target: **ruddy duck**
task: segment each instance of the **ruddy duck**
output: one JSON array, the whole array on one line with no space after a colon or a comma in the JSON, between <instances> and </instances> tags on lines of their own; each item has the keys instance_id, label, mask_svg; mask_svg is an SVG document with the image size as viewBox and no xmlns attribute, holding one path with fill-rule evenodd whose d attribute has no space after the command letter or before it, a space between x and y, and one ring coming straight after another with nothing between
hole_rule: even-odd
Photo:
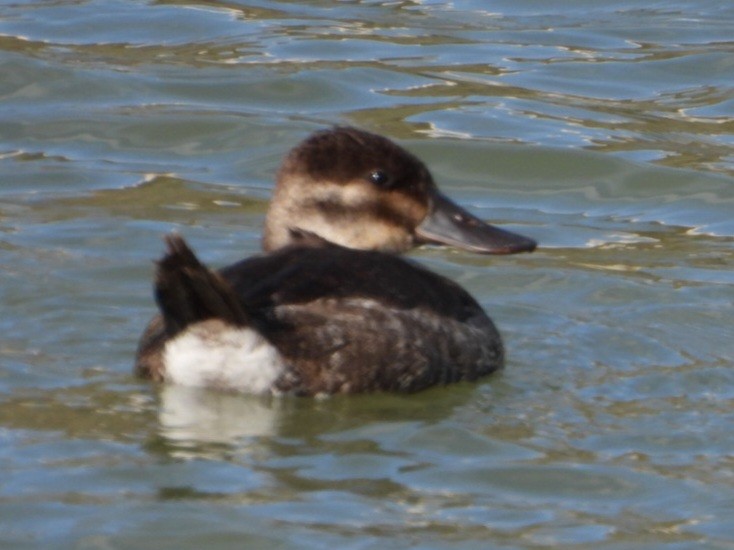
<instances>
[{"instance_id":1,"label":"ruddy duck","mask_svg":"<svg viewBox=\"0 0 734 550\"><path fill-rule=\"evenodd\" d=\"M423 162L385 137L348 127L337 127L312 134L289 153L281 167L265 224L263 246L265 253L215 271L203 265L179 235L167 236L167 254L158 262L154 293L161 313L151 321L138 345L135 370L138 375L158 381L255 393L285 393L309 395L379 391L413 392L434 385L475 379L499 369L505 353L498 330L476 301L456 283L395 255L423 243L448 244L478 253L503 254L532 251L537 244L531 239L488 225L441 194Z\"/></svg>"}]
</instances>

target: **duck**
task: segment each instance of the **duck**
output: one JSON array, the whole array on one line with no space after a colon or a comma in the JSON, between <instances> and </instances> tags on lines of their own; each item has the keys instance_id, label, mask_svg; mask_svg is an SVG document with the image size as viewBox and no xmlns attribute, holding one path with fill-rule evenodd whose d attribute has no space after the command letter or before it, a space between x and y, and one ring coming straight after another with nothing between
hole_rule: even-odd
<instances>
[{"instance_id":1,"label":"duck","mask_svg":"<svg viewBox=\"0 0 734 550\"><path fill-rule=\"evenodd\" d=\"M134 371L139 377L163 383L255 394L318 396L375 392L414 392L434 386L476 380L503 367L505 351L498 328L474 298L458 284L400 255L420 245L449 246L479 254L510 254L534 251L536 240L488 224L441 193L426 165L417 157L387 137L349 126L334 126L309 135L286 155L277 174L273 195L266 214L261 253L216 270L204 265L179 233L165 235L166 252L156 264L154 295L159 311L144 330L136 351Z\"/></svg>"}]
</instances>

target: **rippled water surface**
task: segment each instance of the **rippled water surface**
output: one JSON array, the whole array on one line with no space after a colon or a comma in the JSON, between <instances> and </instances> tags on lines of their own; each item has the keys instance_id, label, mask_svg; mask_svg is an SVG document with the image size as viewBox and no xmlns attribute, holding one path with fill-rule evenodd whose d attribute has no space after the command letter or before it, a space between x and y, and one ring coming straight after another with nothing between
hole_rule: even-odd
<instances>
[{"instance_id":1,"label":"rippled water surface","mask_svg":"<svg viewBox=\"0 0 734 550\"><path fill-rule=\"evenodd\" d=\"M734 2L717 0L553 0L330 2L42 0L0 4L0 548L547 548L734 548L734 218ZM416 250L413 258L465 285L490 311L505 335L510 356L505 372L476 384L439 388L411 396L374 395L322 400L253 398L148 386L129 374L137 336L154 310L150 288L152 262L162 250L160 236L175 228L185 234L207 262L218 266L255 252L274 173L284 152L313 130L334 123L358 125L394 138L427 161L445 191L481 216L538 239L542 247L532 255L490 258L441 249Z\"/></svg>"}]
</instances>

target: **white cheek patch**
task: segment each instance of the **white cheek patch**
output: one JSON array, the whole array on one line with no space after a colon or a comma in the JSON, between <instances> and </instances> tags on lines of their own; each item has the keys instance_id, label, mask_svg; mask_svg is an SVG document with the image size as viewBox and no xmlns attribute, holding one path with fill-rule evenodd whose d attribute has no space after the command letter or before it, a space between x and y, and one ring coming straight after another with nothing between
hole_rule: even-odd
<instances>
[{"instance_id":1,"label":"white cheek patch","mask_svg":"<svg viewBox=\"0 0 734 550\"><path fill-rule=\"evenodd\" d=\"M275 382L284 371L284 361L275 347L271 344L256 331L247 327L234 327L217 320L209 320L190 326L166 344L164 353L165 381L186 386L215 388L255 394L270 393Z\"/></svg>"}]
</instances>

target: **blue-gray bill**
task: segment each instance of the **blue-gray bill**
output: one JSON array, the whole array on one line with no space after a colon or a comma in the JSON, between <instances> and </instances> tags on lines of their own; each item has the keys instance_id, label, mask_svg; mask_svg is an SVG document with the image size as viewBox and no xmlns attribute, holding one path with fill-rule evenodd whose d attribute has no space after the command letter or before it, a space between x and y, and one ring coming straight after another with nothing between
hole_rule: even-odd
<instances>
[{"instance_id":1,"label":"blue-gray bill","mask_svg":"<svg viewBox=\"0 0 734 550\"><path fill-rule=\"evenodd\" d=\"M445 244L477 253L492 254L510 254L522 252L532 252L538 244L533 239L490 225L467 211L439 192L435 192L431 198L432 203L428 214L421 224L416 228L416 234L421 242L429 244Z\"/></svg>"}]
</instances>

